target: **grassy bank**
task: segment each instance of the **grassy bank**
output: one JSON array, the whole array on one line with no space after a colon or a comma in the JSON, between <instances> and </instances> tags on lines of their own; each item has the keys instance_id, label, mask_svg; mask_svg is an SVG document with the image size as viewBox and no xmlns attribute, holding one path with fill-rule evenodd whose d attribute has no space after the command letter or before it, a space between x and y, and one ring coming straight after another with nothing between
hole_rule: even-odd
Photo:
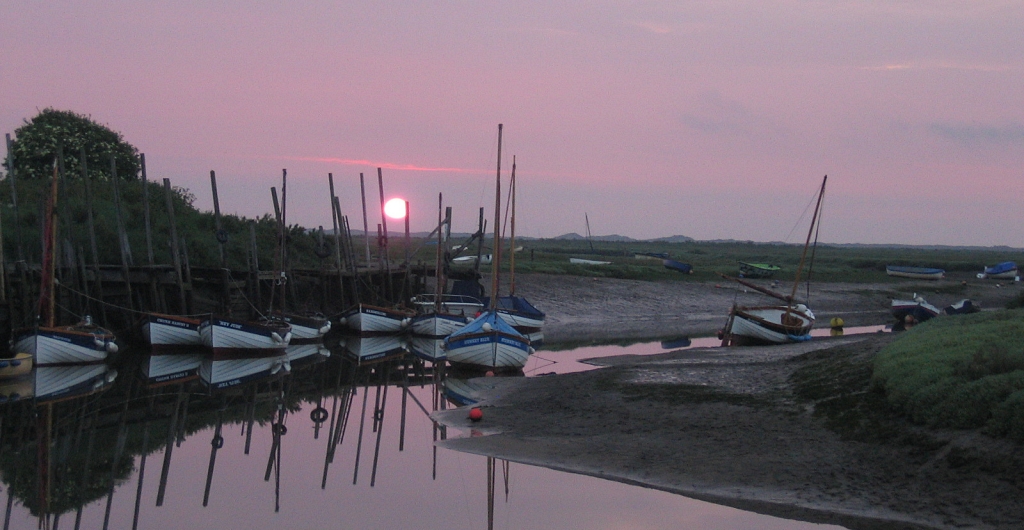
<instances>
[{"instance_id":1,"label":"grassy bank","mask_svg":"<svg viewBox=\"0 0 1024 530\"><path fill-rule=\"evenodd\" d=\"M965 429L981 428L988 434L1024 441L1024 310L1017 309L982 313L953 318L937 318L908 331L881 351L874 360L872 381L876 388L884 390L888 403L913 421L932 427Z\"/></svg>"}]
</instances>

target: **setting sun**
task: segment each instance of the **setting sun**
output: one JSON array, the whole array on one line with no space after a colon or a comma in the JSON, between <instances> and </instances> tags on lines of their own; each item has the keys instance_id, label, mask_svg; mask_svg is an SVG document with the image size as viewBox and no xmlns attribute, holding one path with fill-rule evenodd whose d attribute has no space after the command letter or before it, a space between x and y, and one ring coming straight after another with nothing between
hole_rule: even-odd
<instances>
[{"instance_id":1,"label":"setting sun","mask_svg":"<svg viewBox=\"0 0 1024 530\"><path fill-rule=\"evenodd\" d=\"M388 217L396 219L403 219L406 215L406 203L404 199L398 198L393 198L386 202L384 208L384 212Z\"/></svg>"}]
</instances>

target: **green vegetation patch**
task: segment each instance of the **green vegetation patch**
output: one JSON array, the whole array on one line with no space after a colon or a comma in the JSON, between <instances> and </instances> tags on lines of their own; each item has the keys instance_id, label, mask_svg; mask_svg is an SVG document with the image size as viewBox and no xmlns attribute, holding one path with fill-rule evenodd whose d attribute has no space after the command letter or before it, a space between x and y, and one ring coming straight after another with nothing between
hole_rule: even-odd
<instances>
[{"instance_id":1,"label":"green vegetation patch","mask_svg":"<svg viewBox=\"0 0 1024 530\"><path fill-rule=\"evenodd\" d=\"M756 395L726 392L719 388L711 386L671 383L663 383L623 382L616 376L606 375L597 381L596 386L599 390L614 391L621 393L624 400L629 401L651 400L673 405L688 405L704 403L721 403L758 408L771 405L772 401L769 397Z\"/></svg>"},{"instance_id":2,"label":"green vegetation patch","mask_svg":"<svg viewBox=\"0 0 1024 530\"><path fill-rule=\"evenodd\" d=\"M915 422L934 427L959 428L982 428L989 434L1024 441L1024 310L1008 310L947 318L938 318L914 328L886 347L875 359L873 383L885 392L888 402Z\"/></svg>"}]
</instances>

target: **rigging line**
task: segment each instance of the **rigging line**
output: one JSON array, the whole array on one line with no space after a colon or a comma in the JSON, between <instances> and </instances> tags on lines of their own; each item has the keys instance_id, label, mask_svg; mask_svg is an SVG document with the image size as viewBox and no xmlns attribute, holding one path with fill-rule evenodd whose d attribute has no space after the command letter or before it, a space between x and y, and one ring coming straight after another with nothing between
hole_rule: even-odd
<instances>
[{"instance_id":1,"label":"rigging line","mask_svg":"<svg viewBox=\"0 0 1024 530\"><path fill-rule=\"evenodd\" d=\"M788 243L793 234L802 223L808 212L816 201L818 193L816 189L810 200L803 211L800 216L796 221L790 231L783 241Z\"/></svg>"}]
</instances>

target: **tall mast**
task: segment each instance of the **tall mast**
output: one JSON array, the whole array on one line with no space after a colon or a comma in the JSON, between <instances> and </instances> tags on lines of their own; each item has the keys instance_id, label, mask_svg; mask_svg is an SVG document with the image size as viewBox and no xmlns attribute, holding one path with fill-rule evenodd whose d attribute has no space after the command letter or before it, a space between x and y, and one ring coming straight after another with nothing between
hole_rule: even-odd
<instances>
[{"instance_id":1,"label":"tall mast","mask_svg":"<svg viewBox=\"0 0 1024 530\"><path fill-rule=\"evenodd\" d=\"M795 277L794 284L790 298L790 306L796 295L800 279L800 275L803 267L808 248L818 217L827 181L827 174L823 180L819 193L812 220L807 236L804 247Z\"/></svg>"},{"instance_id":2,"label":"tall mast","mask_svg":"<svg viewBox=\"0 0 1024 530\"><path fill-rule=\"evenodd\" d=\"M516 185L516 160L514 155L511 175L510 179L511 207L511 223L510 246L510 296L515 294L515 219Z\"/></svg>"},{"instance_id":3,"label":"tall mast","mask_svg":"<svg viewBox=\"0 0 1024 530\"><path fill-rule=\"evenodd\" d=\"M500 182L501 150L502 134L503 124L498 124L498 133L497 166L496 183L495 218L493 227L494 233L494 239L492 261L492 284L490 304L490 309L495 309L497 304L499 278L500 260L500 205L501 187Z\"/></svg>"}]
</instances>

